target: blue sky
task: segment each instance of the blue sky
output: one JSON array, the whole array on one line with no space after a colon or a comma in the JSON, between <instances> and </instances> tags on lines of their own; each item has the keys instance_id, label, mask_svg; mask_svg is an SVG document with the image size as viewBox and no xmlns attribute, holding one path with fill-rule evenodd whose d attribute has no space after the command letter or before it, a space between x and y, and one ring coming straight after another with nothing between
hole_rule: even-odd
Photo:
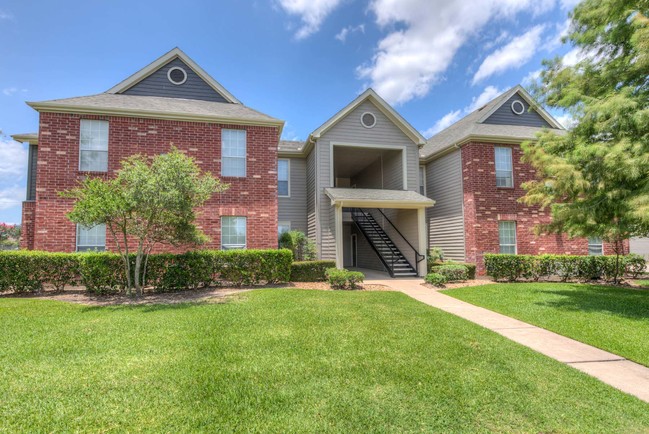
<instances>
[{"instance_id":1,"label":"blue sky","mask_svg":"<svg viewBox=\"0 0 649 434\"><path fill-rule=\"evenodd\" d=\"M525 84L541 67L541 59L575 54L559 42L568 25L568 14L576 0L303 0L145 1L0 1L0 150L0 222L20 223L20 202L25 195L26 149L7 136L37 130L38 116L25 102L101 93L177 45L246 105L286 121L285 139L302 139L370 85L427 137L517 83Z\"/></svg>"}]
</instances>

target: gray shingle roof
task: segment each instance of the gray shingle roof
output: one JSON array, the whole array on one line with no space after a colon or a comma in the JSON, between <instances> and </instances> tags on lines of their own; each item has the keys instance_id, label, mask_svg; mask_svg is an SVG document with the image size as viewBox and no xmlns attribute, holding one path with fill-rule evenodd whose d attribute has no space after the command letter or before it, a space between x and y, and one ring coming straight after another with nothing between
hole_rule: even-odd
<instances>
[{"instance_id":1,"label":"gray shingle roof","mask_svg":"<svg viewBox=\"0 0 649 434\"><path fill-rule=\"evenodd\" d=\"M280 140L278 147L279 151L294 152L300 152L303 150L306 143L305 141L296 141Z\"/></svg>"},{"instance_id":2,"label":"gray shingle roof","mask_svg":"<svg viewBox=\"0 0 649 434\"><path fill-rule=\"evenodd\" d=\"M520 87L516 86L504 92L485 105L477 109L452 125L436 134L430 138L420 151L420 156L424 158L450 148L470 136L491 137L506 137L521 141L535 138L537 133L543 128L535 127L508 125L502 125L479 123L480 119L487 113L493 109L503 104L512 94L513 90ZM565 130L554 130L559 134L565 134Z\"/></svg>"},{"instance_id":3,"label":"gray shingle roof","mask_svg":"<svg viewBox=\"0 0 649 434\"><path fill-rule=\"evenodd\" d=\"M419 203L423 205L433 205L434 201L414 191L392 190L352 188L326 188L325 192L333 201L361 201L365 200L370 201L400 202Z\"/></svg>"},{"instance_id":4,"label":"gray shingle roof","mask_svg":"<svg viewBox=\"0 0 649 434\"><path fill-rule=\"evenodd\" d=\"M74 109L106 109L153 113L159 113L163 115L169 115L180 114L186 116L211 117L223 119L230 119L244 121L268 123L282 123L282 121L240 104L215 102L199 100L150 96L141 96L103 93L95 95L28 103L29 105L38 109L45 109L49 106L64 106Z\"/></svg>"}]
</instances>

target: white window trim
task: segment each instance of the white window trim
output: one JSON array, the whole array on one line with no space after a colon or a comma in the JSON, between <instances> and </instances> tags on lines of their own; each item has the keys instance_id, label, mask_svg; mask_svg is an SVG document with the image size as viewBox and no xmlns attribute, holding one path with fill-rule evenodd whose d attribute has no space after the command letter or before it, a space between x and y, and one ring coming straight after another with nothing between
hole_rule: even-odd
<instances>
[{"instance_id":1,"label":"white window trim","mask_svg":"<svg viewBox=\"0 0 649 434\"><path fill-rule=\"evenodd\" d=\"M423 183L423 195L427 196L426 174L426 166L424 165L420 165L418 174L420 179L419 178L419 183ZM418 185L418 188L422 186L422 185Z\"/></svg>"},{"instance_id":2,"label":"white window trim","mask_svg":"<svg viewBox=\"0 0 649 434\"><path fill-rule=\"evenodd\" d=\"M591 241L592 238L588 238L587 241L588 245L587 243L588 254L591 256L601 256L605 255L604 247L604 243L603 239L600 238L600 243L597 245L601 246L601 254L599 255L590 255L590 251ZM595 245L594 243L591 245Z\"/></svg>"},{"instance_id":3,"label":"white window trim","mask_svg":"<svg viewBox=\"0 0 649 434\"><path fill-rule=\"evenodd\" d=\"M76 224L75 229L75 251L77 252L81 252L92 251L90 250L84 250L80 251L79 248L79 230L82 225L78 224ZM106 251L106 236L104 233L104 242L103 249L105 249L100 251ZM101 246L81 246L84 247L103 247Z\"/></svg>"},{"instance_id":4,"label":"white window trim","mask_svg":"<svg viewBox=\"0 0 649 434\"><path fill-rule=\"evenodd\" d=\"M499 188L510 189L514 188L514 172L513 149L508 146L494 146L494 170L496 178L496 187ZM511 186L498 186L498 170L496 164L496 157L497 149L508 149L510 153L511 161L511 167L510 174L509 178L511 182Z\"/></svg>"},{"instance_id":5,"label":"white window trim","mask_svg":"<svg viewBox=\"0 0 649 434\"><path fill-rule=\"evenodd\" d=\"M180 85L184 84L187 80L188 76L187 72L181 67L176 66L171 68L167 71L167 77L170 83L174 84L175 85ZM171 77L171 73L176 70L179 70L183 72L184 76L183 80L179 82L174 81Z\"/></svg>"},{"instance_id":6,"label":"white window trim","mask_svg":"<svg viewBox=\"0 0 649 434\"><path fill-rule=\"evenodd\" d=\"M279 161L287 161L287 176L288 190L288 194L286 195L279 195L278 193L278 197L289 198L291 197L291 159L287 158L281 158L279 159L278 160L278 169L279 167ZM279 169L278 171L278 183L279 181Z\"/></svg>"},{"instance_id":7,"label":"white window trim","mask_svg":"<svg viewBox=\"0 0 649 434\"><path fill-rule=\"evenodd\" d=\"M80 119L79 124L78 158L78 171L82 172L95 173L107 173L109 168L109 162L108 158L109 148L110 126L109 121L104 120L88 119ZM81 126L84 121L96 121L105 122L107 125L107 136L106 151L89 150L85 150L81 148ZM85 170L81 168L82 160L81 155L83 151L105 152L107 156L107 167L105 171L99 170Z\"/></svg>"},{"instance_id":8,"label":"white window trim","mask_svg":"<svg viewBox=\"0 0 649 434\"><path fill-rule=\"evenodd\" d=\"M513 223L514 227L514 253L512 254L518 254L517 243L518 245L517 230L517 222L512 220L499 220L498 225L499 223L498 233L499 249L499 253L503 253L501 251L503 245L506 246L510 246L513 244L501 244L500 241L500 223L503 222Z\"/></svg>"},{"instance_id":9,"label":"white window trim","mask_svg":"<svg viewBox=\"0 0 649 434\"><path fill-rule=\"evenodd\" d=\"M247 130L232 129L228 129L224 128L221 132L221 176L225 178L246 178L247 176ZM243 157L226 157L224 154L224 147L223 132L226 131L243 131L245 138L245 151ZM244 174L240 176L236 175L223 175L224 164L224 160L227 158L234 159L238 159L243 158L244 164Z\"/></svg>"},{"instance_id":10,"label":"white window trim","mask_svg":"<svg viewBox=\"0 0 649 434\"><path fill-rule=\"evenodd\" d=\"M220 217L221 241L221 250L247 249L248 232L247 216L226 216L228 215ZM238 244L224 244L223 229L223 223L226 218L241 218L245 219L245 242L242 246ZM223 248L229 246L234 246L230 249Z\"/></svg>"}]
</instances>

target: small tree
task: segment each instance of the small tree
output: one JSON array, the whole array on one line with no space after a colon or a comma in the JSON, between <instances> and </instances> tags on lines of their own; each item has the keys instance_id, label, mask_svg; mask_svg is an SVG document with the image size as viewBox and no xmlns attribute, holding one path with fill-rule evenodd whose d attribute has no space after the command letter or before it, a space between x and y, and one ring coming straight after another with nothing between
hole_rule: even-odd
<instances>
[{"instance_id":1,"label":"small tree","mask_svg":"<svg viewBox=\"0 0 649 434\"><path fill-rule=\"evenodd\" d=\"M280 248L288 249L292 251L294 261L305 261L314 260L316 256L316 252L315 245L312 240L307 237L303 232L295 230L284 232L279 236L279 244Z\"/></svg>"},{"instance_id":2,"label":"small tree","mask_svg":"<svg viewBox=\"0 0 649 434\"><path fill-rule=\"evenodd\" d=\"M0 223L0 249L14 249L18 247L21 233L21 226L4 223Z\"/></svg>"},{"instance_id":3,"label":"small tree","mask_svg":"<svg viewBox=\"0 0 649 434\"><path fill-rule=\"evenodd\" d=\"M539 232L564 232L571 236L598 237L613 244L618 258L618 275L620 269L619 260L624 240L634 236L643 236L649 233L649 26L647 2L635 0L584 0L571 13L572 25L566 40L581 51L583 59L573 66L564 64L560 58L544 62L545 68L541 75L541 85L534 90L538 99L550 107L566 110L574 119L574 126L563 136L547 131L539 135L537 142L523 144L524 160L537 168L538 180L523 184L528 194L521 200L527 204L551 208L552 223L537 228Z\"/></svg>"},{"instance_id":4,"label":"small tree","mask_svg":"<svg viewBox=\"0 0 649 434\"><path fill-rule=\"evenodd\" d=\"M127 282L128 292L134 287L138 296L142 294L146 276L146 267L149 254L156 244L179 245L188 244L199 245L209 240L205 234L195 226L196 208L202 206L214 193L225 191L229 187L207 173L203 175L194 160L173 147L169 153L155 156L150 163L143 155L135 155L124 160L114 179L88 178L77 188L60 193L64 197L75 199L74 209L68 215L71 221L89 227L99 224L105 224L123 260ZM130 254L135 251L135 263L131 265Z\"/></svg>"}]
</instances>

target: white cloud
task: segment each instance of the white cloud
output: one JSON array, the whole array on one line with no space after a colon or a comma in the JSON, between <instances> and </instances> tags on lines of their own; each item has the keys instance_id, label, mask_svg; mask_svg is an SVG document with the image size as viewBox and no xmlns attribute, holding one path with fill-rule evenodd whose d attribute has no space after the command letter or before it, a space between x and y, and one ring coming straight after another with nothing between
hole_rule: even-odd
<instances>
[{"instance_id":1,"label":"white cloud","mask_svg":"<svg viewBox=\"0 0 649 434\"><path fill-rule=\"evenodd\" d=\"M8 87L2 89L2 93L6 96L11 96L16 93L19 92L26 92L29 90L25 89L21 89L14 87Z\"/></svg>"},{"instance_id":2,"label":"white cloud","mask_svg":"<svg viewBox=\"0 0 649 434\"><path fill-rule=\"evenodd\" d=\"M548 38L546 40L543 44L543 48L548 52L552 52L558 48L563 44L562 39L565 35L566 37L569 33L572 21L571 19L567 19L560 23L555 23L554 27L556 32Z\"/></svg>"},{"instance_id":3,"label":"white cloud","mask_svg":"<svg viewBox=\"0 0 649 434\"><path fill-rule=\"evenodd\" d=\"M390 103L402 103L427 95L433 85L443 79L443 75L450 66L457 51L472 37L478 34L488 24L500 20L512 19L520 12L538 14L553 9L556 0L484 0L477 6L475 0L371 0L370 9L376 16L377 25L390 31L378 44L376 52L371 61L357 68L357 72L360 78L367 80L369 85Z\"/></svg>"},{"instance_id":4,"label":"white cloud","mask_svg":"<svg viewBox=\"0 0 649 434\"><path fill-rule=\"evenodd\" d=\"M522 82L522 86L527 87L537 82L541 75L542 69L539 69L531 71L523 78Z\"/></svg>"},{"instance_id":5,"label":"white cloud","mask_svg":"<svg viewBox=\"0 0 649 434\"><path fill-rule=\"evenodd\" d=\"M349 26L342 28L340 32L339 33L335 35L335 40L336 39L344 43L345 43L346 39L348 35L355 32L359 32L363 33L365 32L365 28L364 24L361 24L357 26Z\"/></svg>"},{"instance_id":6,"label":"white cloud","mask_svg":"<svg viewBox=\"0 0 649 434\"><path fill-rule=\"evenodd\" d=\"M457 110L448 113L440 119L430 128L422 132L422 135L427 138L432 136L448 127L459 120L462 116L462 110Z\"/></svg>"},{"instance_id":7,"label":"white cloud","mask_svg":"<svg viewBox=\"0 0 649 434\"><path fill-rule=\"evenodd\" d=\"M524 34L517 37L512 40L506 45L498 49L486 57L480 66L473 78L472 83L475 84L495 74L501 73L509 69L520 67L532 58L536 52L541 42L541 35L545 27L544 25L537 25Z\"/></svg>"},{"instance_id":8,"label":"white cloud","mask_svg":"<svg viewBox=\"0 0 649 434\"><path fill-rule=\"evenodd\" d=\"M0 181L5 180L10 180L14 181L17 177L20 178L26 175L27 169L28 153L26 147L19 143L12 140L0 138Z\"/></svg>"},{"instance_id":9,"label":"white cloud","mask_svg":"<svg viewBox=\"0 0 649 434\"><path fill-rule=\"evenodd\" d=\"M298 30L294 36L298 39L303 39L318 31L322 23L331 12L338 7L342 0L277 0L282 9L289 14L299 16L302 22L302 26Z\"/></svg>"},{"instance_id":10,"label":"white cloud","mask_svg":"<svg viewBox=\"0 0 649 434\"><path fill-rule=\"evenodd\" d=\"M15 185L4 188L0 186L0 210L8 209L20 206L20 205L25 198L25 188Z\"/></svg>"},{"instance_id":11,"label":"white cloud","mask_svg":"<svg viewBox=\"0 0 649 434\"><path fill-rule=\"evenodd\" d=\"M473 97L471 103L462 109L449 112L436 122L433 126L422 133L427 138L446 128L459 120L464 116L480 108L502 93L503 91L493 86L487 86L479 96Z\"/></svg>"},{"instance_id":12,"label":"white cloud","mask_svg":"<svg viewBox=\"0 0 649 434\"><path fill-rule=\"evenodd\" d=\"M559 115L554 117L564 128L569 129L573 127L576 123L575 119L573 118L571 114L567 113L563 113L565 114Z\"/></svg>"},{"instance_id":13,"label":"white cloud","mask_svg":"<svg viewBox=\"0 0 649 434\"><path fill-rule=\"evenodd\" d=\"M14 16L10 13L5 11L0 10L0 20L13 20Z\"/></svg>"},{"instance_id":14,"label":"white cloud","mask_svg":"<svg viewBox=\"0 0 649 434\"><path fill-rule=\"evenodd\" d=\"M565 10L566 11L571 11L575 6L581 2L581 0L560 0L561 9Z\"/></svg>"}]
</instances>

